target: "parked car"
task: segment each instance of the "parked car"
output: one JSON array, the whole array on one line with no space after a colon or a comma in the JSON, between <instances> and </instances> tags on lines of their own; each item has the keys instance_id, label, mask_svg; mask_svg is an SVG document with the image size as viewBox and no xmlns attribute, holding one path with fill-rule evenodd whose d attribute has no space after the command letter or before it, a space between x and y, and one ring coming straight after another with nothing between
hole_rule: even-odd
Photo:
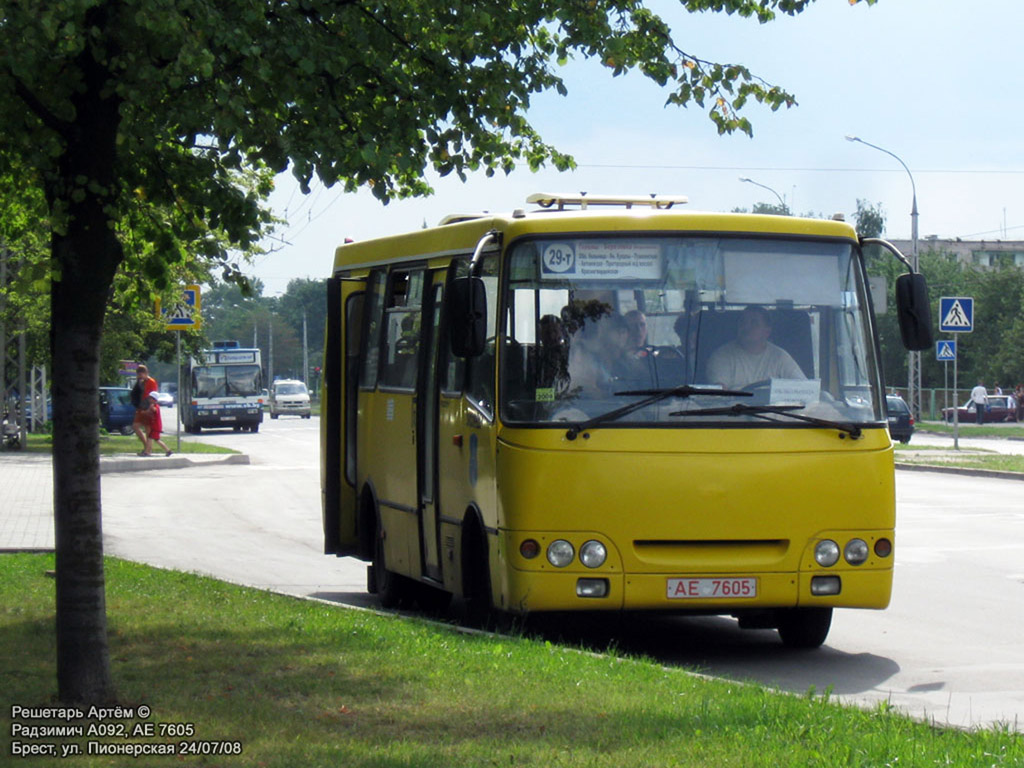
<instances>
[{"instance_id":1,"label":"parked car","mask_svg":"<svg viewBox=\"0 0 1024 768\"><path fill-rule=\"evenodd\" d=\"M135 409L131 402L131 387L99 387L100 422L102 427L111 433L119 432L125 435L129 435L133 433L132 425L135 414Z\"/></svg>"},{"instance_id":2,"label":"parked car","mask_svg":"<svg viewBox=\"0 0 1024 768\"><path fill-rule=\"evenodd\" d=\"M154 398L161 407L173 407L175 403L174 395L168 392L158 391L152 394Z\"/></svg>"},{"instance_id":3,"label":"parked car","mask_svg":"<svg viewBox=\"0 0 1024 768\"><path fill-rule=\"evenodd\" d=\"M914 419L908 405L899 395L887 395L886 400L889 429L891 438L905 444L909 442L914 431Z\"/></svg>"},{"instance_id":4,"label":"parked car","mask_svg":"<svg viewBox=\"0 0 1024 768\"><path fill-rule=\"evenodd\" d=\"M989 395L987 399L983 419L985 423L1009 421L1016 421L1016 404L1014 398L1009 395ZM976 407L974 401L969 401L956 409L958 421L962 423L976 423ZM942 412L944 421L952 424L954 417L954 408L944 408Z\"/></svg>"},{"instance_id":5,"label":"parked car","mask_svg":"<svg viewBox=\"0 0 1024 768\"><path fill-rule=\"evenodd\" d=\"M303 382L296 380L278 380L273 382L270 392L270 415L272 419L277 419L280 414L292 414L301 416L308 419L311 415L309 394L306 386Z\"/></svg>"}]
</instances>

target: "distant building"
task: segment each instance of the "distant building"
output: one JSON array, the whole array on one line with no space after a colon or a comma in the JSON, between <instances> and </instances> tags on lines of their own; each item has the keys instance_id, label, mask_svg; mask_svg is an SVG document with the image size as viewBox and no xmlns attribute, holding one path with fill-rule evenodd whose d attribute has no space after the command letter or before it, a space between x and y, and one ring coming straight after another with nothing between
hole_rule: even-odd
<instances>
[{"instance_id":1,"label":"distant building","mask_svg":"<svg viewBox=\"0 0 1024 768\"><path fill-rule=\"evenodd\" d=\"M933 251L955 254L961 263L982 267L997 267L1004 264L1024 268L1024 241L980 240L943 239L933 236L918 240L918 254ZM890 241L908 257L912 251L912 241L894 239Z\"/></svg>"}]
</instances>

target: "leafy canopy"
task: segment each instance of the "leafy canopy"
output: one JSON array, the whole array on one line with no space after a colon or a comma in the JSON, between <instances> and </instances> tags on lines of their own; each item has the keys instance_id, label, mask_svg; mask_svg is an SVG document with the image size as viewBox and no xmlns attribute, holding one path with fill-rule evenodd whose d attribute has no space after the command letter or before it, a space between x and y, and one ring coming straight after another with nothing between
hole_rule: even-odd
<instances>
[{"instance_id":1,"label":"leafy canopy","mask_svg":"<svg viewBox=\"0 0 1024 768\"><path fill-rule=\"evenodd\" d=\"M290 165L305 184L317 173L327 185L338 182L350 190L366 185L381 199L429 192L421 173L427 165L447 173L510 171L519 160L534 168L549 161L564 169L573 161L544 142L525 118L532 94L551 89L565 93L556 64L574 56L595 57L616 75L636 69L670 89L669 103L706 107L719 132L752 131L739 112L751 98L774 109L794 104L792 95L755 77L744 66L710 63L679 48L664 21L637 0L527 1L351 0L240 0L212 3L207 0L70 0L41 4L34 0L0 1L0 97L5 105L0 124L22 162L45 172L59 227L62 197L103 196L111 219L121 218L133 202L181 210L182 220L151 234L163 253L173 253L184 242L201 242L205 228L222 229L233 244L249 245L267 222L256 203L267 188L241 190L234 175L252 166L281 171ZM74 132L81 129L83 92L97 92L117 108L104 117L116 123L115 190L91 178L60 179L57 166ZM680 4L688 11L718 11L769 21L777 13L797 14L812 0L686 0ZM210 255L222 254L222 244L213 239L205 245Z\"/></svg>"}]
</instances>

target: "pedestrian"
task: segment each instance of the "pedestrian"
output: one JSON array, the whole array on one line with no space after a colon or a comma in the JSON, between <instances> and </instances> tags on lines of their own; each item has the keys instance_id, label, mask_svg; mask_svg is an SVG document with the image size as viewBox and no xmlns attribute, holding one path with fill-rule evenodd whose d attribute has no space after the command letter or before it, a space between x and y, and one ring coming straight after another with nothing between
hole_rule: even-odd
<instances>
[{"instance_id":1,"label":"pedestrian","mask_svg":"<svg viewBox=\"0 0 1024 768\"><path fill-rule=\"evenodd\" d=\"M987 403L987 391L983 383L980 379L977 385L971 391L970 398L975 407L976 415L976 423L980 425L984 423L985 410Z\"/></svg>"},{"instance_id":2,"label":"pedestrian","mask_svg":"<svg viewBox=\"0 0 1024 768\"><path fill-rule=\"evenodd\" d=\"M1014 393L1016 408L1016 421L1021 422L1024 418L1024 384L1019 383L1016 387Z\"/></svg>"},{"instance_id":3,"label":"pedestrian","mask_svg":"<svg viewBox=\"0 0 1024 768\"><path fill-rule=\"evenodd\" d=\"M159 403L150 395L147 399L150 412L150 418L148 436L149 440L145 455L151 455L152 445L155 441L162 449L167 457L171 456L172 452L166 444L161 440L162 428L162 421Z\"/></svg>"},{"instance_id":4,"label":"pedestrian","mask_svg":"<svg viewBox=\"0 0 1024 768\"><path fill-rule=\"evenodd\" d=\"M149 376L147 366L139 365L136 372L137 380L130 395L131 401L136 410L133 422L133 428L144 449L139 452L138 456L151 456L153 439L164 449L166 457L173 453L160 439L162 431L162 422L159 405L153 395L158 389L158 384L155 379Z\"/></svg>"}]
</instances>

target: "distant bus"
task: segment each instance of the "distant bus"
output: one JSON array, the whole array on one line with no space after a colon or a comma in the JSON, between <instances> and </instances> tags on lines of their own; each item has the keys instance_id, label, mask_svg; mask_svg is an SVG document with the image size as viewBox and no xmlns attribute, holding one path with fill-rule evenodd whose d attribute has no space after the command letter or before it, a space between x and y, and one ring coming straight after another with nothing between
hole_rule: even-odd
<instances>
[{"instance_id":1,"label":"distant bus","mask_svg":"<svg viewBox=\"0 0 1024 768\"><path fill-rule=\"evenodd\" d=\"M338 247L330 280L322 414L322 479L325 552L368 560L368 587L387 605L465 600L471 612L653 611L734 615L742 627L775 628L789 647L816 647L826 640L834 607L883 609L890 601L894 554L894 467L874 317L860 238L847 223L790 217L682 212L679 198L538 196L535 210L453 217L439 227ZM931 343L926 287L905 258L885 242L908 269L895 283L904 343L915 350Z\"/></svg>"},{"instance_id":2,"label":"distant bus","mask_svg":"<svg viewBox=\"0 0 1024 768\"><path fill-rule=\"evenodd\" d=\"M263 378L261 362L261 351L257 348L242 348L235 342L220 342L212 349L202 351L199 358L191 358L182 370L182 388L178 401L185 430L190 433L198 433L204 428L232 428L237 431L257 432L263 419Z\"/></svg>"}]
</instances>

